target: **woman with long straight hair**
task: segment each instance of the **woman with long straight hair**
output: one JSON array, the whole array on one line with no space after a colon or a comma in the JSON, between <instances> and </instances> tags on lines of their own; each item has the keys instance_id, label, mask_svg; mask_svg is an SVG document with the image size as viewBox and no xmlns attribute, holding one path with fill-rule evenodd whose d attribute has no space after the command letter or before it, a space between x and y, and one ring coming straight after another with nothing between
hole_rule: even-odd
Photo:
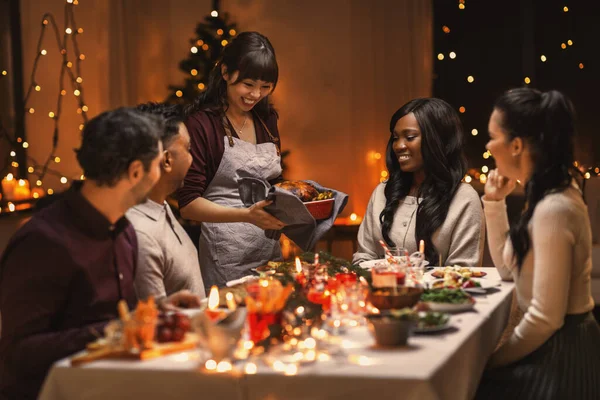
<instances>
[{"instance_id":1,"label":"woman with long straight hair","mask_svg":"<svg viewBox=\"0 0 600 400\"><path fill-rule=\"evenodd\" d=\"M518 304L524 315L508 340L492 355L477 394L478 399L600 399L600 329L591 311L594 307L590 284L592 266L590 221L581 191L569 172L573 162L573 143L575 130L574 109L569 100L559 91L540 92L527 87L506 92L496 101L488 126L490 139L486 147L493 154L497 169L490 171L483 198L491 256L503 280L515 280ZM517 181L524 185L526 202L518 221L510 225L507 216L505 198L515 187Z\"/></svg>"},{"instance_id":2,"label":"woman with long straight hair","mask_svg":"<svg viewBox=\"0 0 600 400\"><path fill-rule=\"evenodd\" d=\"M263 200L246 209L240 198L237 180L240 169L244 174L272 182L281 177L280 141L277 124L278 115L269 102L270 95L275 88L278 80L278 66L273 47L266 37L256 32L242 32L224 48L221 58L211 72L206 91L188 107L185 124L190 134L193 161L178 196L181 215L187 219L201 222L201 234L199 242L199 259L205 286L224 286L227 281L240 278L249 274L251 269L272 260L282 259L279 241L265 237L264 230L279 230L285 225L262 209L270 202Z\"/></svg>"},{"instance_id":3,"label":"woman with long straight hair","mask_svg":"<svg viewBox=\"0 0 600 400\"><path fill-rule=\"evenodd\" d=\"M358 234L358 251L354 254L353 263L384 258L384 252L378 241L384 240L387 245L404 248L411 253L417 250L417 245L422 239L425 244L425 257L433 265L437 265L440 258L443 265L481 266L485 236L483 212L479 196L469 184L461 183L466 171L466 163L462 150L464 133L458 114L447 102L435 98L419 98L408 102L393 114L390 124L390 137L386 151L386 163L390 178L377 186L371 197Z\"/></svg>"}]
</instances>

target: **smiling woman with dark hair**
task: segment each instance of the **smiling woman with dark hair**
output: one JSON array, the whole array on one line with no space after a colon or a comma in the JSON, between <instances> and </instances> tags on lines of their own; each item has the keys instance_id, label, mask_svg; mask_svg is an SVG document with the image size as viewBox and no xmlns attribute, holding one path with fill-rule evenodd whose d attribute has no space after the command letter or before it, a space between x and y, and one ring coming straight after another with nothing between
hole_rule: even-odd
<instances>
[{"instance_id":1,"label":"smiling woman with dark hair","mask_svg":"<svg viewBox=\"0 0 600 400\"><path fill-rule=\"evenodd\" d=\"M485 230L482 207L476 191L469 185L460 182L466 172L466 162L462 153L463 139L463 128L456 111L447 103L442 100L433 98L423 98L410 101L395 112L391 119L390 128L391 135L386 149L386 163L390 179L376 187L372 195L358 234L358 251L353 258L354 263L383 258L384 254L378 240L383 240L390 246L406 248L410 253L415 251L420 240L424 240L426 259L433 264L438 264L440 257L443 265L479 266L482 260Z\"/></svg>"}]
</instances>

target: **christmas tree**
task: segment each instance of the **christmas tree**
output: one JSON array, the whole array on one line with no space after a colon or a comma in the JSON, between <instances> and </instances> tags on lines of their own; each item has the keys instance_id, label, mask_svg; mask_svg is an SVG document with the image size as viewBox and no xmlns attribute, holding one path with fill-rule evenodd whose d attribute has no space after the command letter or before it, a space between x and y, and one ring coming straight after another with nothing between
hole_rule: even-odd
<instances>
[{"instance_id":1,"label":"christmas tree","mask_svg":"<svg viewBox=\"0 0 600 400\"><path fill-rule=\"evenodd\" d=\"M210 72L220 57L222 50L237 34L237 27L235 23L231 23L228 13L219 13L219 0L213 0L213 9L209 16L205 17L204 22L200 22L195 29L196 37L189 40L191 46L189 56L178 64L180 68L187 76L183 84L178 86L174 85L168 86L171 92L166 101L172 103L189 104L201 93L205 90Z\"/></svg>"}]
</instances>

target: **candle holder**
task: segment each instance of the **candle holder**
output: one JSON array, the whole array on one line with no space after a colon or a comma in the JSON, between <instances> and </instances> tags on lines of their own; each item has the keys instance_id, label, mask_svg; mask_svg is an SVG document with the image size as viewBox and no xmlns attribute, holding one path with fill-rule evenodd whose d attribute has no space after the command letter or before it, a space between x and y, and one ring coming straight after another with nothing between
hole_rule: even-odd
<instances>
[{"instance_id":1,"label":"candle holder","mask_svg":"<svg viewBox=\"0 0 600 400\"><path fill-rule=\"evenodd\" d=\"M245 324L247 316L247 308L240 307L227 314L225 318L215 323L207 313L198 313L192 320L192 326L199 337L200 344L211 352L213 359L218 362L224 359L231 359L242 334Z\"/></svg>"}]
</instances>

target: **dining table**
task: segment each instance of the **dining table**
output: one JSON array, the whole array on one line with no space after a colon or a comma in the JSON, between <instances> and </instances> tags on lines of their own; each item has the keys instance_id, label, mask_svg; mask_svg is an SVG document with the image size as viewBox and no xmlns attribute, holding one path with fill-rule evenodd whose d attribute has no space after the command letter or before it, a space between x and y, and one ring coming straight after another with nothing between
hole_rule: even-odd
<instances>
[{"instance_id":1,"label":"dining table","mask_svg":"<svg viewBox=\"0 0 600 400\"><path fill-rule=\"evenodd\" d=\"M472 399L487 362L502 336L509 317L513 295L513 282L502 281L495 268L480 268L488 274L483 279L498 282L498 286L489 289L484 293L474 295L475 303L472 310L451 314L448 328L438 332L412 334L404 347L378 347L365 323L342 329L330 335L329 348L336 348L328 356L300 365L292 370L274 369L272 363L261 362L261 358L269 358L269 352L253 360L254 368L250 371L245 366L246 361L235 361L232 369L222 372L209 371L204 366L210 355L206 349L200 348L149 360L100 360L79 366L71 366L69 357L56 362L47 376L39 398L43 400L70 400L195 399L261 399L265 400L286 399L338 399L342 400L389 399Z\"/></svg>"}]
</instances>

